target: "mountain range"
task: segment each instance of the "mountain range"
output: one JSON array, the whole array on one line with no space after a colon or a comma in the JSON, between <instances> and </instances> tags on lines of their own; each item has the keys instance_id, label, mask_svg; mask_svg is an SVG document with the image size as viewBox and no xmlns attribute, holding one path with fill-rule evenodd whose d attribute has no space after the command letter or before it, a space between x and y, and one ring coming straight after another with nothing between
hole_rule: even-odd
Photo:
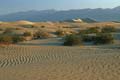
<instances>
[{"instance_id":1,"label":"mountain range","mask_svg":"<svg viewBox=\"0 0 120 80\"><path fill-rule=\"evenodd\" d=\"M92 9L88 8L84 9L80 9L66 10L60 10L62 11L54 10L43 10L37 11L33 10L31 11L21 12L13 13L5 15L0 15L0 21L11 21L26 20L35 22L44 21L60 21L69 20L77 18L87 19L86 18L92 19L98 21L120 21L120 6L113 8L105 8L107 9L100 8Z\"/></svg>"}]
</instances>

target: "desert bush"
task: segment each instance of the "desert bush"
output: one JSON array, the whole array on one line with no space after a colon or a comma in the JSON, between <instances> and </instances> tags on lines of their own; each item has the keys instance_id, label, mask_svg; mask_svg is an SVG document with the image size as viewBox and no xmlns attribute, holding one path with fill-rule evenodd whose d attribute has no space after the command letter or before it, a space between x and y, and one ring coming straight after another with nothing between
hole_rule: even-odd
<instances>
[{"instance_id":1,"label":"desert bush","mask_svg":"<svg viewBox=\"0 0 120 80\"><path fill-rule=\"evenodd\" d=\"M81 36L83 42L93 42L95 44L108 44L113 43L114 39L112 35L112 34L109 33L115 31L115 29L111 27L107 28L109 27L107 27L100 29L97 27L94 28L90 28L86 30L82 30L79 32L79 36Z\"/></svg>"},{"instance_id":2,"label":"desert bush","mask_svg":"<svg viewBox=\"0 0 120 80\"><path fill-rule=\"evenodd\" d=\"M92 27L84 30L80 30L78 34L82 34L80 35L84 34L88 34L99 33L100 31L99 27Z\"/></svg>"},{"instance_id":3,"label":"desert bush","mask_svg":"<svg viewBox=\"0 0 120 80\"><path fill-rule=\"evenodd\" d=\"M24 38L21 36L11 36L7 35L3 35L1 36L0 37L0 43L4 44L8 43L9 44L19 43L18 42L24 41Z\"/></svg>"},{"instance_id":4,"label":"desert bush","mask_svg":"<svg viewBox=\"0 0 120 80\"><path fill-rule=\"evenodd\" d=\"M24 39L22 36L13 36L12 39L13 43L17 43L25 40Z\"/></svg>"},{"instance_id":5,"label":"desert bush","mask_svg":"<svg viewBox=\"0 0 120 80\"><path fill-rule=\"evenodd\" d=\"M0 43L12 43L13 41L11 36L4 35L5 36L1 35L3 36L0 36Z\"/></svg>"},{"instance_id":6,"label":"desert bush","mask_svg":"<svg viewBox=\"0 0 120 80\"><path fill-rule=\"evenodd\" d=\"M98 33L94 35L87 35L89 34L85 35L82 35L81 37L83 42L91 42L95 44L110 44L114 42L114 38L113 38L112 34L108 33Z\"/></svg>"},{"instance_id":7,"label":"desert bush","mask_svg":"<svg viewBox=\"0 0 120 80\"><path fill-rule=\"evenodd\" d=\"M112 34L108 33L104 33L100 32L101 33L91 34L84 34L80 35L81 38L83 42L92 42L94 44L110 44L114 42L114 36L113 38Z\"/></svg>"},{"instance_id":8,"label":"desert bush","mask_svg":"<svg viewBox=\"0 0 120 80\"><path fill-rule=\"evenodd\" d=\"M45 26L41 26L41 28L45 28Z\"/></svg>"},{"instance_id":9,"label":"desert bush","mask_svg":"<svg viewBox=\"0 0 120 80\"><path fill-rule=\"evenodd\" d=\"M94 44L110 44L114 42L114 38L113 38L112 34L108 33L99 33L99 35L98 33L94 39Z\"/></svg>"},{"instance_id":10,"label":"desert bush","mask_svg":"<svg viewBox=\"0 0 120 80\"><path fill-rule=\"evenodd\" d=\"M99 33L100 28L98 27L92 27L87 29L87 33L91 33L89 34L94 33Z\"/></svg>"},{"instance_id":11,"label":"desert bush","mask_svg":"<svg viewBox=\"0 0 120 80\"><path fill-rule=\"evenodd\" d=\"M65 36L66 35L64 30L58 29L60 30L58 30L54 33L60 37Z\"/></svg>"},{"instance_id":12,"label":"desert bush","mask_svg":"<svg viewBox=\"0 0 120 80\"><path fill-rule=\"evenodd\" d=\"M86 34L82 35L81 34L82 41L85 42L93 42L95 38L95 35L91 35Z\"/></svg>"},{"instance_id":13,"label":"desert bush","mask_svg":"<svg viewBox=\"0 0 120 80\"><path fill-rule=\"evenodd\" d=\"M23 29L18 27L16 28L14 29L16 30L21 30Z\"/></svg>"},{"instance_id":14,"label":"desert bush","mask_svg":"<svg viewBox=\"0 0 120 80\"><path fill-rule=\"evenodd\" d=\"M42 39L51 37L49 36L51 35L47 32L40 30L38 31L33 34L33 37L36 39L41 38Z\"/></svg>"},{"instance_id":15,"label":"desert bush","mask_svg":"<svg viewBox=\"0 0 120 80\"><path fill-rule=\"evenodd\" d=\"M21 25L22 27L27 28L34 28L34 25L28 25L30 24L26 25Z\"/></svg>"},{"instance_id":16,"label":"desert bush","mask_svg":"<svg viewBox=\"0 0 120 80\"><path fill-rule=\"evenodd\" d=\"M9 28L5 29L6 30L2 33L5 34L9 34L13 32L14 28Z\"/></svg>"},{"instance_id":17,"label":"desert bush","mask_svg":"<svg viewBox=\"0 0 120 80\"><path fill-rule=\"evenodd\" d=\"M64 39L64 44L63 45L67 46L71 46L78 45L82 44L82 40L80 39L81 38L75 35L67 35Z\"/></svg>"},{"instance_id":18,"label":"desert bush","mask_svg":"<svg viewBox=\"0 0 120 80\"><path fill-rule=\"evenodd\" d=\"M26 32L22 35L25 37L32 36L31 32Z\"/></svg>"},{"instance_id":19,"label":"desert bush","mask_svg":"<svg viewBox=\"0 0 120 80\"><path fill-rule=\"evenodd\" d=\"M4 30L0 28L0 31L2 31Z\"/></svg>"},{"instance_id":20,"label":"desert bush","mask_svg":"<svg viewBox=\"0 0 120 80\"><path fill-rule=\"evenodd\" d=\"M7 35L3 35L1 36L0 37L0 43L4 44L7 43L11 44L16 43L22 41L24 41L24 38L20 36L11 36Z\"/></svg>"},{"instance_id":21,"label":"desert bush","mask_svg":"<svg viewBox=\"0 0 120 80\"><path fill-rule=\"evenodd\" d=\"M116 32L116 29L114 27L110 26L105 26L107 27L103 27L101 30L101 32L106 33Z\"/></svg>"},{"instance_id":22,"label":"desert bush","mask_svg":"<svg viewBox=\"0 0 120 80\"><path fill-rule=\"evenodd\" d=\"M79 30L78 35L82 35L87 33L86 30Z\"/></svg>"}]
</instances>

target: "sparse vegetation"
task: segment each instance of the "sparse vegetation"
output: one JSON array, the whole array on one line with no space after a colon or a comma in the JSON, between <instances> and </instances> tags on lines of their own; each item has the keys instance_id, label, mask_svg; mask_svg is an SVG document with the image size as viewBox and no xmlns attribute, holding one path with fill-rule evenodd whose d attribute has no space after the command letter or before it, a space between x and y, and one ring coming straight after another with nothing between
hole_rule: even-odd
<instances>
[{"instance_id":1,"label":"sparse vegetation","mask_svg":"<svg viewBox=\"0 0 120 80\"><path fill-rule=\"evenodd\" d=\"M101 31L101 32L106 33L116 32L116 29L112 26L105 26L107 27L103 27Z\"/></svg>"},{"instance_id":2,"label":"sparse vegetation","mask_svg":"<svg viewBox=\"0 0 120 80\"><path fill-rule=\"evenodd\" d=\"M33 34L33 36L35 39L39 39L40 37L40 39L49 38L50 36L51 35L47 32L45 32L41 30L38 31Z\"/></svg>"},{"instance_id":3,"label":"sparse vegetation","mask_svg":"<svg viewBox=\"0 0 120 80\"><path fill-rule=\"evenodd\" d=\"M64 40L64 44L62 45L69 46L73 46L82 44L82 40L80 39L81 38L75 35L67 35Z\"/></svg>"},{"instance_id":4,"label":"sparse vegetation","mask_svg":"<svg viewBox=\"0 0 120 80\"><path fill-rule=\"evenodd\" d=\"M34 25L26 24L28 25L21 25L22 27L27 28L34 28Z\"/></svg>"},{"instance_id":5,"label":"sparse vegetation","mask_svg":"<svg viewBox=\"0 0 120 80\"><path fill-rule=\"evenodd\" d=\"M24 38L20 36L13 36L3 35L1 36L0 37L0 43L3 44L12 44L17 43L21 41L24 41Z\"/></svg>"},{"instance_id":6,"label":"sparse vegetation","mask_svg":"<svg viewBox=\"0 0 120 80\"><path fill-rule=\"evenodd\" d=\"M80 35L84 34L88 34L99 33L100 31L99 27L90 27L92 28L88 28L84 30L80 30L78 34L82 34Z\"/></svg>"},{"instance_id":7,"label":"sparse vegetation","mask_svg":"<svg viewBox=\"0 0 120 80\"><path fill-rule=\"evenodd\" d=\"M95 35L91 35L86 34L82 35L81 34L82 41L85 42L93 42L95 37Z\"/></svg>"},{"instance_id":8,"label":"sparse vegetation","mask_svg":"<svg viewBox=\"0 0 120 80\"><path fill-rule=\"evenodd\" d=\"M60 37L65 36L65 34L64 30L58 29L60 30L58 30L54 33Z\"/></svg>"},{"instance_id":9,"label":"sparse vegetation","mask_svg":"<svg viewBox=\"0 0 120 80\"><path fill-rule=\"evenodd\" d=\"M32 36L31 32L26 32L22 35L25 37Z\"/></svg>"},{"instance_id":10,"label":"sparse vegetation","mask_svg":"<svg viewBox=\"0 0 120 80\"><path fill-rule=\"evenodd\" d=\"M25 40L22 36L13 36L12 40L13 38L13 43L17 43Z\"/></svg>"},{"instance_id":11,"label":"sparse vegetation","mask_svg":"<svg viewBox=\"0 0 120 80\"><path fill-rule=\"evenodd\" d=\"M41 26L41 28L45 28L45 26Z\"/></svg>"},{"instance_id":12,"label":"sparse vegetation","mask_svg":"<svg viewBox=\"0 0 120 80\"><path fill-rule=\"evenodd\" d=\"M8 28L2 33L4 34L8 34L12 33L14 29L12 28Z\"/></svg>"},{"instance_id":13,"label":"sparse vegetation","mask_svg":"<svg viewBox=\"0 0 120 80\"><path fill-rule=\"evenodd\" d=\"M100 28L98 27L90 27L92 28L88 28L87 31L88 34L97 33L101 32L100 31Z\"/></svg>"},{"instance_id":14,"label":"sparse vegetation","mask_svg":"<svg viewBox=\"0 0 120 80\"><path fill-rule=\"evenodd\" d=\"M111 33L112 35L112 32L116 32L117 29L119 33L119 28L116 28L112 25L111 24L107 25L109 23L104 23L104 26L102 23L98 23L98 25L96 25L97 23L93 25L88 23L89 24L85 24L85 28L84 25L81 25L82 23L78 25L77 23L67 23L61 22L62 23L57 22L59 23L50 22L55 25L50 25L50 27L45 27L48 26L48 25L42 22L43 23L28 24L22 23L16 24L12 26L12 24L7 23L6 25L4 24L1 26L5 26L4 25L6 26L3 28L2 27L0 28L1 32L0 34L5 35L13 36L12 37L12 42L15 43L16 43L22 40L26 40L26 41L34 39L44 39L54 37L52 36L65 37L67 35L71 36L70 34L74 35L75 36L79 36L80 41L85 42L83 43L89 42L87 43L92 42L95 44L103 44L103 43L99 41L102 41L106 43L106 44L111 43L113 42L111 41L107 43L105 40L106 38L106 40L110 40L110 38L113 40L115 38L111 37L113 36L109 37L111 36L106 34L110 33L109 34ZM33 29L33 27L35 27L36 25L37 27ZM77 30L81 29L80 30L80 31ZM100 38L99 40L97 39ZM7 25L9 24L9 26ZM105 33L105 37L104 35ZM14 39L13 37L14 35ZM106 36L110 36L108 37ZM70 39L69 37L68 39ZM81 27L82 26L84 27ZM94 27L91 27L92 26ZM36 33L33 33L34 32ZM15 37L16 36L18 37ZM23 37L20 37L21 36Z\"/></svg>"},{"instance_id":15,"label":"sparse vegetation","mask_svg":"<svg viewBox=\"0 0 120 80\"><path fill-rule=\"evenodd\" d=\"M114 42L114 38L113 38L112 34L108 33L99 33L92 35L86 34L88 35L82 35L81 37L84 43L85 42L93 42L95 44L110 44Z\"/></svg>"},{"instance_id":16,"label":"sparse vegetation","mask_svg":"<svg viewBox=\"0 0 120 80\"><path fill-rule=\"evenodd\" d=\"M0 31L2 31L4 30L0 28Z\"/></svg>"},{"instance_id":17,"label":"sparse vegetation","mask_svg":"<svg viewBox=\"0 0 120 80\"><path fill-rule=\"evenodd\" d=\"M113 38L112 34L108 33L99 33L99 35L98 33L94 39L94 44L110 44L114 42L114 38Z\"/></svg>"},{"instance_id":18,"label":"sparse vegetation","mask_svg":"<svg viewBox=\"0 0 120 80\"><path fill-rule=\"evenodd\" d=\"M120 37L119 39L120 33L119 32L111 33L105 33L101 32L102 27L101 23L73 23L61 22L62 23L56 22L41 22L36 22L34 25L38 27L34 28L24 28L17 23L11 21L10 26L10 27L8 26L9 22L5 22L0 28L4 30L2 31L0 31L0 80L16 80L14 79L21 80L36 80L34 79L41 80L55 80L53 79L60 80L78 80L83 79L88 80L90 79L95 80L99 79L108 80L114 79L112 80L119 80L119 73L118 75L120 68L120 42L119 44ZM99 24L100 28L98 32L96 29L90 29L86 27L97 26L95 25ZM59 29L62 34L62 38L60 35L60 37L54 34ZM3 34L3 33L6 28L11 28L11 32L10 33L8 29L8 34ZM84 29L86 28L88 30L83 30L83 33L78 34L78 30L80 29ZM46 25L46 27L41 29L41 25ZM68 28L71 27L72 26L78 26L75 28ZM115 39L115 44L110 44L114 42L114 37ZM69 26L65 28L62 27L62 26ZM2 26L6 24L7 26L2 27ZM62 28L58 28L58 26L61 26L61 27ZM114 35L113 39L112 33ZM107 44L108 45L103 45L103 44ZM48 39L43 39L46 38ZM38 40L33 40L36 39ZM84 75L79 75L82 74Z\"/></svg>"},{"instance_id":19,"label":"sparse vegetation","mask_svg":"<svg viewBox=\"0 0 120 80\"><path fill-rule=\"evenodd\" d=\"M95 44L110 44L114 42L114 38L111 33L111 32L115 32L116 29L113 27L107 27L109 26L102 28L101 29L97 27L91 28L85 30L81 30L79 33L79 34L81 37L84 43L85 42L93 42Z\"/></svg>"},{"instance_id":20,"label":"sparse vegetation","mask_svg":"<svg viewBox=\"0 0 120 80\"><path fill-rule=\"evenodd\" d=\"M12 37L11 36L3 35L1 36L0 37L0 43L4 44L8 44L13 43Z\"/></svg>"},{"instance_id":21,"label":"sparse vegetation","mask_svg":"<svg viewBox=\"0 0 120 80\"><path fill-rule=\"evenodd\" d=\"M15 30L22 30L22 28L15 28Z\"/></svg>"}]
</instances>

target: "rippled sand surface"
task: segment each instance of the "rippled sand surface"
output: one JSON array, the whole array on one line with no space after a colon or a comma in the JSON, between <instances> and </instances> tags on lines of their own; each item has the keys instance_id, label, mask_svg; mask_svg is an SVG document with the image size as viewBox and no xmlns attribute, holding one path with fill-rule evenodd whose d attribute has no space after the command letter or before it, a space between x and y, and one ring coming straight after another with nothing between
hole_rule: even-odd
<instances>
[{"instance_id":1,"label":"rippled sand surface","mask_svg":"<svg viewBox=\"0 0 120 80\"><path fill-rule=\"evenodd\" d=\"M105 49L95 48L85 47L87 48L81 47L74 47L46 46L7 46L3 46L1 47L0 48L0 80L120 80L120 49Z\"/></svg>"}]
</instances>

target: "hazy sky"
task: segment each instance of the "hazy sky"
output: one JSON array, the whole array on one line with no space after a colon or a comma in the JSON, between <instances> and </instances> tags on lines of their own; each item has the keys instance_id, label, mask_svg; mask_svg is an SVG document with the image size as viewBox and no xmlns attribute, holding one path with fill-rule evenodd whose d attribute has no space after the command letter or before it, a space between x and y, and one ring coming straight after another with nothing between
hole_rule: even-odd
<instances>
[{"instance_id":1,"label":"hazy sky","mask_svg":"<svg viewBox=\"0 0 120 80\"><path fill-rule=\"evenodd\" d=\"M74 9L89 8L112 8L118 6L120 6L120 0L0 0L0 14L5 14L15 12L22 11L35 10L39 10L52 9L63 10Z\"/></svg>"}]
</instances>

